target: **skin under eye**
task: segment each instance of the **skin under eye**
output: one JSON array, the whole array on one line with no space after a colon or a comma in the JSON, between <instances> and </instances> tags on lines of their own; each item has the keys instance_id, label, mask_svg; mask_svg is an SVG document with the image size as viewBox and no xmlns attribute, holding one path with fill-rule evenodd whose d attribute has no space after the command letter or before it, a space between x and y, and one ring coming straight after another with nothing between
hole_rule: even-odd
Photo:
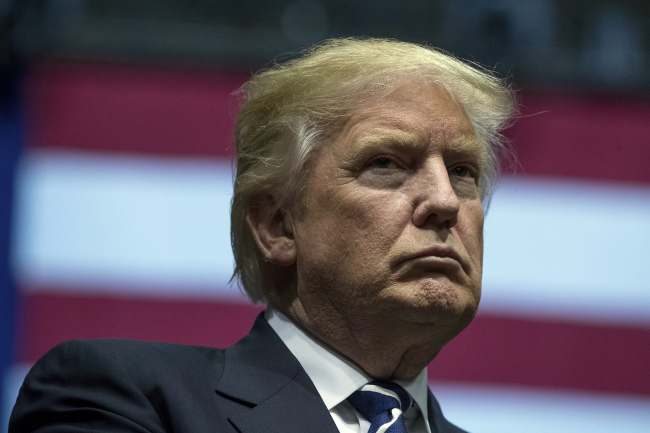
<instances>
[{"instance_id":1,"label":"skin under eye","mask_svg":"<svg viewBox=\"0 0 650 433\"><path fill-rule=\"evenodd\" d=\"M470 198L473 199L478 197L479 190L478 187L478 173L472 166L462 165L457 165L448 170L451 183L458 197Z\"/></svg>"}]
</instances>

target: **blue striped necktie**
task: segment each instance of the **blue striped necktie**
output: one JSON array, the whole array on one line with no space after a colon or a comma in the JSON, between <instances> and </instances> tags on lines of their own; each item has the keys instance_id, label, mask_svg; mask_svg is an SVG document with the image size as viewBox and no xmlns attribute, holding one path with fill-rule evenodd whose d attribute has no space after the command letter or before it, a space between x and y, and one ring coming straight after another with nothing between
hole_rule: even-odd
<instances>
[{"instance_id":1,"label":"blue striped necktie","mask_svg":"<svg viewBox=\"0 0 650 433\"><path fill-rule=\"evenodd\" d=\"M360 413L371 422L368 433L407 433L403 415L414 403L406 391L401 387L393 382L383 381L375 381L363 386L348 397L348 402Z\"/></svg>"}]
</instances>

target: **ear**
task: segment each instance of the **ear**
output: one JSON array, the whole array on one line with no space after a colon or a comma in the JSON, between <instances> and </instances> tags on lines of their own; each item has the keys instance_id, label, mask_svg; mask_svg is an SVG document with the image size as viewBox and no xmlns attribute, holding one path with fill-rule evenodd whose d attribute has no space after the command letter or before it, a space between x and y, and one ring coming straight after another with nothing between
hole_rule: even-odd
<instances>
[{"instance_id":1,"label":"ear","mask_svg":"<svg viewBox=\"0 0 650 433\"><path fill-rule=\"evenodd\" d=\"M282 266L290 266L294 264L296 260L296 252L292 216L290 212L276 209L275 200L271 194L266 194L252 199L246 210L246 220L257 245L263 257L271 263Z\"/></svg>"}]
</instances>

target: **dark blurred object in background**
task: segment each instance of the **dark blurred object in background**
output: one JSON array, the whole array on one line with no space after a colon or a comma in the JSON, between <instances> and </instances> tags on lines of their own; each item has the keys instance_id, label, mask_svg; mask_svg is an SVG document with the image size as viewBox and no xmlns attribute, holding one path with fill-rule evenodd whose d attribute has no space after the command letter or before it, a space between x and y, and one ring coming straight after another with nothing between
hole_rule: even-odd
<instances>
[{"instance_id":1,"label":"dark blurred object in background","mask_svg":"<svg viewBox=\"0 0 650 433\"><path fill-rule=\"evenodd\" d=\"M592 89L602 87L613 90L632 91L647 90L650 86L648 43L650 39L650 2L637 0L454 0L356 0L222 0L160 1L104 0L33 1L23 1L13 36L20 55L135 62L158 62L257 68L281 53L295 50L328 37L357 36L389 37L441 46L459 56L498 68L504 74L514 74L519 82Z\"/></svg>"},{"instance_id":2,"label":"dark blurred object in background","mask_svg":"<svg viewBox=\"0 0 650 433\"><path fill-rule=\"evenodd\" d=\"M17 5L9 0L0 1L0 104L4 108L9 102L15 87L15 81L17 78L18 56L15 50L14 37L14 26L16 19L19 14Z\"/></svg>"}]
</instances>

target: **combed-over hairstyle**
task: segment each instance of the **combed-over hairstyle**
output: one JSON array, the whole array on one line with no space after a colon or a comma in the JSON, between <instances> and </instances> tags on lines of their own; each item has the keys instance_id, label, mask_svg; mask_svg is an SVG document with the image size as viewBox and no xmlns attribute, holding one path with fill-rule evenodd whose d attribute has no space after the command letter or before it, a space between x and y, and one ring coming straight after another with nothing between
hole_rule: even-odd
<instances>
[{"instance_id":1,"label":"combed-over hairstyle","mask_svg":"<svg viewBox=\"0 0 650 433\"><path fill-rule=\"evenodd\" d=\"M313 151L328 139L357 108L387 96L405 82L438 83L465 109L479 139L485 145L487 159L479 180L482 201L486 209L498 172L500 155L505 151L504 140L500 133L507 125L515 110L514 93L502 81L487 71L467 64L434 48L387 39L331 39L308 49L299 57L258 73L240 89L242 105L237 118L235 131L236 151L236 171L231 211L231 239L235 262L233 279L237 279L253 302L266 302L265 289L268 285L262 278L262 267L271 265L264 262L246 222L246 210L252 198L273 192L277 209L300 204L303 169Z\"/></svg>"}]
</instances>

